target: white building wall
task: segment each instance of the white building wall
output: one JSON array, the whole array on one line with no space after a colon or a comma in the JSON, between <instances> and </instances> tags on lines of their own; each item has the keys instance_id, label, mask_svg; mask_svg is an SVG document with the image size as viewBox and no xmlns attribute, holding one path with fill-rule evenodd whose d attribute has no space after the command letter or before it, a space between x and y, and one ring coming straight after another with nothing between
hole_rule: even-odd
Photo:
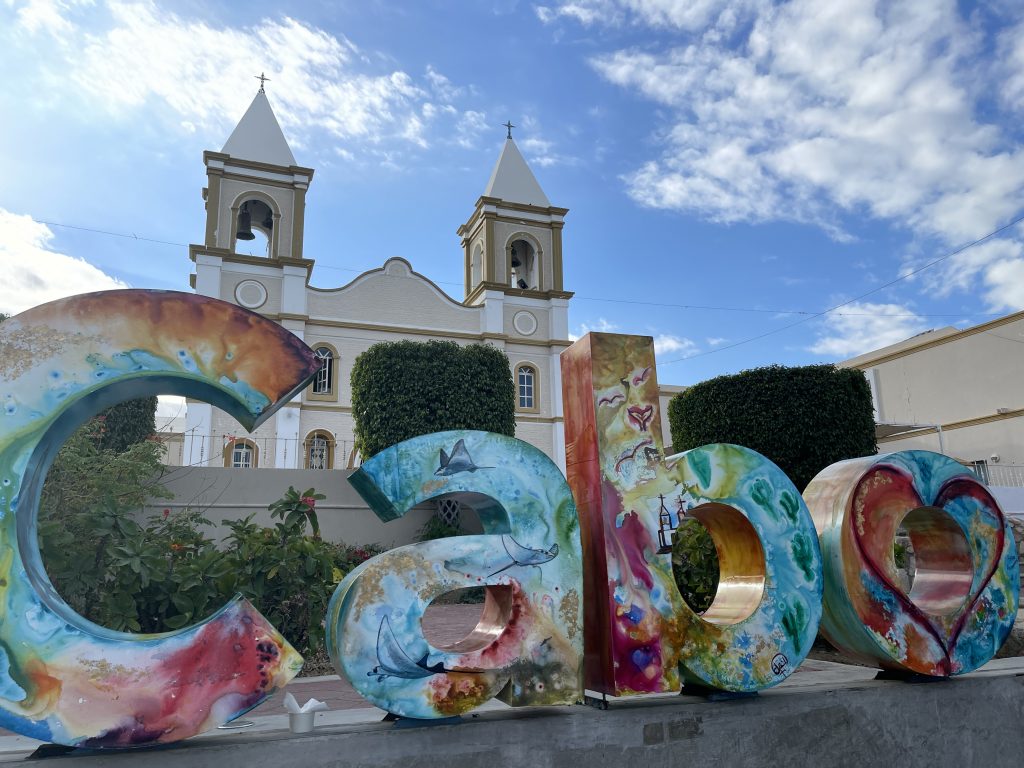
<instances>
[{"instance_id":1,"label":"white building wall","mask_svg":"<svg viewBox=\"0 0 1024 768\"><path fill-rule=\"evenodd\" d=\"M984 461L1001 464L1024 464L1024 390L1019 383L1024 379L1024 313L1017 313L962 331L947 327L841 363L842 367L855 367L864 370L870 382L878 421L885 424L921 425L922 429L897 437L879 439L881 452L909 449L939 450L938 427L941 427L945 453L964 462Z\"/></svg>"}]
</instances>

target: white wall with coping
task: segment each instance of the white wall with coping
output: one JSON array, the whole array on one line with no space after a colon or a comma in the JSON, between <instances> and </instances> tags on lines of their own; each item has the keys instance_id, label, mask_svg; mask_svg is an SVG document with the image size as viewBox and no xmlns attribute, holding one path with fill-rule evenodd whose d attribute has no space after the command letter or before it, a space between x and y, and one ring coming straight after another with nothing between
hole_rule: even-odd
<instances>
[{"instance_id":1,"label":"white wall with coping","mask_svg":"<svg viewBox=\"0 0 1024 768\"><path fill-rule=\"evenodd\" d=\"M195 467L170 468L162 481L174 495L173 500L153 499L143 510L145 516L161 514L164 509L178 511L188 508L198 510L216 526L209 533L219 539L229 532L221 523L253 515L258 524L271 527L275 521L267 510L268 505L282 497L290 485L302 492L311 487L328 498L317 503L318 520L325 540L350 544L380 544L388 548L414 542L419 530L434 513L434 506L428 503L412 510L402 518L386 523L379 520L347 481L353 471L339 470L332 471L273 469L256 470ZM469 532L482 532L478 518L470 511L463 516L464 528Z\"/></svg>"}]
</instances>

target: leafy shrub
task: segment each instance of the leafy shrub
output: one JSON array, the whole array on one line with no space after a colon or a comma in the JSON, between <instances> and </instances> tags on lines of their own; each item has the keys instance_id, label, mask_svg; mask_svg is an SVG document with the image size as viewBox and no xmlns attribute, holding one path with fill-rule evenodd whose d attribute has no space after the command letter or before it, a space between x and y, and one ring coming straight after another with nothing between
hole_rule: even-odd
<instances>
[{"instance_id":1,"label":"leafy shrub","mask_svg":"<svg viewBox=\"0 0 1024 768\"><path fill-rule=\"evenodd\" d=\"M323 617L336 584L354 566L382 550L375 545L355 547L322 541L314 504L325 497L311 489L301 493L290 487L284 497L268 507L278 520L272 528L254 524L251 517L225 523L231 532L220 549L201 529L211 524L195 510L172 514L168 509L141 524L134 519L134 506L115 501L75 510L70 517L51 512L40 524L39 535L44 562L54 586L71 607L94 622L120 631L153 632L175 629L202 619L224 604L233 594L242 593L304 655L315 654L323 642ZM98 541L94 557L81 557L80 541Z\"/></svg>"},{"instance_id":2,"label":"leafy shrub","mask_svg":"<svg viewBox=\"0 0 1024 768\"><path fill-rule=\"evenodd\" d=\"M769 366L711 379L693 386L672 399L669 406L669 417L674 451L679 452L712 443L734 443L756 450L777 464L801 491L820 470L838 461L873 454L878 450L875 441L873 410L869 387L862 371L854 369L839 369L832 365L813 365L800 367Z\"/></svg>"},{"instance_id":3,"label":"leafy shrub","mask_svg":"<svg viewBox=\"0 0 1024 768\"><path fill-rule=\"evenodd\" d=\"M713 602L718 587L720 572L716 547L710 534L704 526L695 519L683 519L673 534L672 547L672 564L675 581L686 603L697 613L703 613Z\"/></svg>"},{"instance_id":4,"label":"leafy shrub","mask_svg":"<svg viewBox=\"0 0 1024 768\"><path fill-rule=\"evenodd\" d=\"M353 416L356 424L355 443L363 458L367 459L384 449L411 437L452 429L477 429L515 436L515 391L507 355L493 346L478 344L461 347L454 342L440 341L417 342L400 341L375 344L357 357L351 375Z\"/></svg>"},{"instance_id":5,"label":"leafy shrub","mask_svg":"<svg viewBox=\"0 0 1024 768\"><path fill-rule=\"evenodd\" d=\"M460 525L449 523L436 514L433 514L419 530L417 537L418 541L422 542L461 535L463 532Z\"/></svg>"}]
</instances>

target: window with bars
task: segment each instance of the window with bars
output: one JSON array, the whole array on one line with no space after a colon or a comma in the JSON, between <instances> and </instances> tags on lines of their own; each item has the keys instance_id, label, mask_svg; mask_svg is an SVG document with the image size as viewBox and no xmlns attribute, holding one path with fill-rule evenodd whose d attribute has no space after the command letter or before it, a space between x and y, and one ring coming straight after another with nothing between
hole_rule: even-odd
<instances>
[{"instance_id":1,"label":"window with bars","mask_svg":"<svg viewBox=\"0 0 1024 768\"><path fill-rule=\"evenodd\" d=\"M333 439L324 432L315 432L306 440L306 463L308 469L328 470L333 468Z\"/></svg>"},{"instance_id":2,"label":"window with bars","mask_svg":"<svg viewBox=\"0 0 1024 768\"><path fill-rule=\"evenodd\" d=\"M319 359L323 361L322 366L313 381L312 390L313 394L332 394L334 390L334 362L335 356L333 350L326 346L322 346L315 349L315 354Z\"/></svg>"},{"instance_id":3,"label":"window with bars","mask_svg":"<svg viewBox=\"0 0 1024 768\"><path fill-rule=\"evenodd\" d=\"M231 446L230 457L230 466L233 468L252 468L256 466L256 454L254 446L247 442L237 441Z\"/></svg>"},{"instance_id":4,"label":"window with bars","mask_svg":"<svg viewBox=\"0 0 1024 768\"><path fill-rule=\"evenodd\" d=\"M517 372L518 398L518 405L520 409L536 409L536 371L530 366L523 365L518 367Z\"/></svg>"}]
</instances>

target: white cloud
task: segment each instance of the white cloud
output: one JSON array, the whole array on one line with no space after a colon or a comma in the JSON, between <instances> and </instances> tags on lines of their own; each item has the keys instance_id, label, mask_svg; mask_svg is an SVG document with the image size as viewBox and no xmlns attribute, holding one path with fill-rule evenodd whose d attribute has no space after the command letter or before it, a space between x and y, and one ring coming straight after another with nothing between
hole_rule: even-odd
<instances>
[{"instance_id":1,"label":"white cloud","mask_svg":"<svg viewBox=\"0 0 1024 768\"><path fill-rule=\"evenodd\" d=\"M467 110L461 114L456 127L456 143L466 148L471 148L475 146L478 138L484 130L488 128L485 113L472 110Z\"/></svg>"},{"instance_id":2,"label":"white cloud","mask_svg":"<svg viewBox=\"0 0 1024 768\"><path fill-rule=\"evenodd\" d=\"M848 358L902 341L929 328L925 318L918 316L909 308L903 305L863 302L848 304L840 311L847 314L832 313L824 317L825 330L808 350L815 353L840 358Z\"/></svg>"},{"instance_id":3,"label":"white cloud","mask_svg":"<svg viewBox=\"0 0 1024 768\"><path fill-rule=\"evenodd\" d=\"M634 23L673 28L682 43L670 48L625 49L594 57L592 65L605 79L668 109L670 123L661 134L664 150L626 176L630 194L643 205L691 212L717 222L792 220L818 225L837 238L846 238L839 216L865 214L953 244L976 238L1014 216L1024 195L1024 150L994 123L990 105L994 93L1024 107L1024 42L1008 30L999 51L1016 77L1005 84L991 66L977 17L961 18L956 4L921 0L887 3L858 0L800 0L778 5L757 1L604 0L583 4L589 13L578 13L579 2L556 7L551 14L596 20L619 12Z\"/></svg>"},{"instance_id":4,"label":"white cloud","mask_svg":"<svg viewBox=\"0 0 1024 768\"><path fill-rule=\"evenodd\" d=\"M580 323L577 339L592 331L596 332L611 333L617 332L621 326L602 317L594 323Z\"/></svg>"},{"instance_id":5,"label":"white cloud","mask_svg":"<svg viewBox=\"0 0 1024 768\"><path fill-rule=\"evenodd\" d=\"M153 3L106 0L106 14L89 14L90 27L100 20L103 28L86 30L83 22L64 11L79 0L50 1L34 0L20 9L18 23L27 30L45 25L60 31L65 46L41 51L40 71L67 72L66 86L88 97L91 109L131 120L142 107L159 120L164 111L151 109L154 102L170 109L173 124L187 133L199 129L223 135L240 119L256 91L255 74L264 70L270 79L266 88L282 127L297 147L317 144L310 138L319 131L366 148L384 144L427 147L429 123L441 119L456 120L449 102L464 91L431 67L419 82L403 70L382 71L347 38L288 17L266 18L246 27L219 26L180 15ZM437 98L443 103L424 108Z\"/></svg>"},{"instance_id":6,"label":"white cloud","mask_svg":"<svg viewBox=\"0 0 1024 768\"><path fill-rule=\"evenodd\" d=\"M654 337L654 347L656 355L671 354L680 354L685 357L699 349L696 343L689 339L669 334L659 334Z\"/></svg>"},{"instance_id":7,"label":"white cloud","mask_svg":"<svg viewBox=\"0 0 1024 768\"><path fill-rule=\"evenodd\" d=\"M999 35L999 53L997 70L1003 77L1002 87L997 92L1003 103L1013 110L1024 111L1024 19L1020 23L1008 27Z\"/></svg>"},{"instance_id":8,"label":"white cloud","mask_svg":"<svg viewBox=\"0 0 1024 768\"><path fill-rule=\"evenodd\" d=\"M586 25L598 23L607 24L620 24L624 18L624 13L617 3L610 0L571 0L561 3L557 7L542 6L535 6L535 12L539 20L546 24L554 23L560 17L569 18Z\"/></svg>"},{"instance_id":9,"label":"white cloud","mask_svg":"<svg viewBox=\"0 0 1024 768\"><path fill-rule=\"evenodd\" d=\"M84 260L52 250L50 243L54 236L49 227L33 220L30 216L15 214L0 208L0 271L5 276L0 283L0 312L13 314L56 299L87 292L128 287L125 283L104 273Z\"/></svg>"},{"instance_id":10,"label":"white cloud","mask_svg":"<svg viewBox=\"0 0 1024 768\"><path fill-rule=\"evenodd\" d=\"M707 344L712 347L718 346L729 340L721 337L710 337L706 339Z\"/></svg>"},{"instance_id":11,"label":"white cloud","mask_svg":"<svg viewBox=\"0 0 1024 768\"><path fill-rule=\"evenodd\" d=\"M58 38L68 33L72 28L72 24L66 17L67 13L75 6L92 5L92 0L28 0L18 8L16 15L18 24L32 34L44 31Z\"/></svg>"},{"instance_id":12,"label":"white cloud","mask_svg":"<svg viewBox=\"0 0 1024 768\"><path fill-rule=\"evenodd\" d=\"M451 102L459 97L463 94L464 89L454 85L448 77L437 71L432 66L428 66L425 77L433 90L441 99L447 102Z\"/></svg>"}]
</instances>

